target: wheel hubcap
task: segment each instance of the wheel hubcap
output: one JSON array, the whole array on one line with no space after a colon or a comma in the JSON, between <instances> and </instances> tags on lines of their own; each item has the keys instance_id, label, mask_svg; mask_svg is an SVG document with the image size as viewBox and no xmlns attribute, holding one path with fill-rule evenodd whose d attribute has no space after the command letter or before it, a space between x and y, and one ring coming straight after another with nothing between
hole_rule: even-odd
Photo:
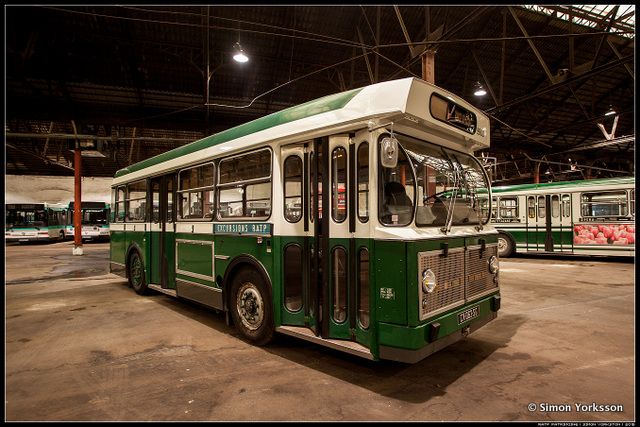
<instances>
[{"instance_id":1,"label":"wheel hubcap","mask_svg":"<svg viewBox=\"0 0 640 427\"><path fill-rule=\"evenodd\" d=\"M258 290L254 284L247 282L242 285L238 293L237 302L238 313L240 314L240 319L245 327L251 330L256 330L261 326L264 316L263 306L264 307L262 298Z\"/></svg>"},{"instance_id":2,"label":"wheel hubcap","mask_svg":"<svg viewBox=\"0 0 640 427\"><path fill-rule=\"evenodd\" d=\"M498 249L501 253L505 251L507 247L507 243L505 239L503 238L498 238Z\"/></svg>"}]
</instances>

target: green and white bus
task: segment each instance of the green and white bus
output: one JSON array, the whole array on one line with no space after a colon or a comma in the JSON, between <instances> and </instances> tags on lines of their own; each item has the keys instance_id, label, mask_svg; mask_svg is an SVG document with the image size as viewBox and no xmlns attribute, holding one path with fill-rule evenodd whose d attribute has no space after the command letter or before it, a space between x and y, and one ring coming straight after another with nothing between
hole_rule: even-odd
<instances>
[{"instance_id":1,"label":"green and white bus","mask_svg":"<svg viewBox=\"0 0 640 427\"><path fill-rule=\"evenodd\" d=\"M108 240L110 236L109 224L110 212L110 208L109 204L105 202L89 201L81 201L81 221L82 227L81 236L82 240L93 240L97 241L102 240ZM68 206L67 221L65 229L67 238L74 238L74 203L72 200Z\"/></svg>"},{"instance_id":2,"label":"green and white bus","mask_svg":"<svg viewBox=\"0 0 640 427\"><path fill-rule=\"evenodd\" d=\"M490 202L490 185L485 171L472 152L489 146L489 120L483 113L455 95L419 79L409 78L381 83L320 98L221 132L119 170L112 184L111 271L126 277L137 293L144 294L149 289L192 300L226 313L226 318L247 340L260 346L270 341L276 331L374 360L384 359L415 363L495 319L500 306L496 231L490 226L488 213L480 208Z\"/></svg>"},{"instance_id":3,"label":"green and white bus","mask_svg":"<svg viewBox=\"0 0 640 427\"><path fill-rule=\"evenodd\" d=\"M64 206L60 204L40 203L5 204L6 215L5 230L5 240L8 242L17 242L42 241L63 240L65 236L64 231L66 220L66 210Z\"/></svg>"},{"instance_id":4,"label":"green and white bus","mask_svg":"<svg viewBox=\"0 0 640 427\"><path fill-rule=\"evenodd\" d=\"M533 184L493 187L492 222L499 232L499 253L501 257L508 257L515 252L524 253L541 253L589 255L635 256L635 177L626 177Z\"/></svg>"}]
</instances>

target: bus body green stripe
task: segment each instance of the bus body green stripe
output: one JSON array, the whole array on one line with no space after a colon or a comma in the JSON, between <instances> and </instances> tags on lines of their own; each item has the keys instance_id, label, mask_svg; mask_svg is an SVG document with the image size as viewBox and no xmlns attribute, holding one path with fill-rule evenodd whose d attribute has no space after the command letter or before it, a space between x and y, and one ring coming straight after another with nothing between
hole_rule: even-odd
<instances>
[{"instance_id":1,"label":"bus body green stripe","mask_svg":"<svg viewBox=\"0 0 640 427\"><path fill-rule=\"evenodd\" d=\"M506 186L500 186L492 187L491 190L493 194L505 192L539 190L557 188L571 188L581 186L613 185L618 184L630 184L635 182L635 177L624 177L622 178L609 178L586 180L567 181L547 183L530 184L526 184Z\"/></svg>"},{"instance_id":2,"label":"bus body green stripe","mask_svg":"<svg viewBox=\"0 0 640 427\"><path fill-rule=\"evenodd\" d=\"M342 108L363 89L359 88L349 91L327 96L265 116L247 123L201 139L137 163L117 171L114 177L119 177L176 158L213 146L283 124L322 113Z\"/></svg>"}]
</instances>

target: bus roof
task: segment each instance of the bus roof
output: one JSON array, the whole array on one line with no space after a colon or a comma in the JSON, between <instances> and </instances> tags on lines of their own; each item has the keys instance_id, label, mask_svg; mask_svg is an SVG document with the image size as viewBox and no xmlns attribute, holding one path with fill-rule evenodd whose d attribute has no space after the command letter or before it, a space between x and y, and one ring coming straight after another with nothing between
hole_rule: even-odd
<instances>
[{"instance_id":1,"label":"bus roof","mask_svg":"<svg viewBox=\"0 0 640 427\"><path fill-rule=\"evenodd\" d=\"M207 137L134 164L117 171L115 176L118 177L162 162L171 159L195 152L199 150L233 140L253 133L296 120L329 111L341 108L359 92L362 88L327 96L296 106L285 109Z\"/></svg>"},{"instance_id":2,"label":"bus roof","mask_svg":"<svg viewBox=\"0 0 640 427\"><path fill-rule=\"evenodd\" d=\"M399 116L406 119L406 126L430 126L434 133L441 135L445 132L453 136L456 142L471 150L489 147L489 119L481 111L457 96L422 80L414 78L406 78L376 84L327 96L279 111L266 116L193 142L118 170L115 175L115 182L127 181L127 179L117 179L133 173L130 179L142 178L148 173L136 173L155 166L154 172L160 172L174 168L180 163L172 161L185 155L184 164L196 163L201 159L222 152L216 146L233 141L233 149L245 148L283 137L299 135L328 128L351 124L366 125L367 120ZM429 98L434 91L474 113L477 118L477 129L475 133L466 133L434 118L429 111ZM207 151L199 155L193 154L203 150Z\"/></svg>"},{"instance_id":3,"label":"bus roof","mask_svg":"<svg viewBox=\"0 0 640 427\"><path fill-rule=\"evenodd\" d=\"M523 192L535 190L570 188L622 184L635 184L635 177L621 177L619 178L607 178L587 180L564 181L547 183L521 184L505 186L492 187L492 193L517 192Z\"/></svg>"}]
</instances>

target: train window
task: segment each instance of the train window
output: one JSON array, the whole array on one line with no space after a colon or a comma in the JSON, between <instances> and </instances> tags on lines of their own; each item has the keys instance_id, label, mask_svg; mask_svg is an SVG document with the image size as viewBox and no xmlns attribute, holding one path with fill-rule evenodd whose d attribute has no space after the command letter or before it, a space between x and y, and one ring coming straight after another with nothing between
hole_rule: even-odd
<instances>
[{"instance_id":1,"label":"train window","mask_svg":"<svg viewBox=\"0 0 640 427\"><path fill-rule=\"evenodd\" d=\"M594 192L582 193L581 198L581 209L583 217L592 217L625 216L627 215L627 200L626 191L612 191L610 192Z\"/></svg>"},{"instance_id":2,"label":"train window","mask_svg":"<svg viewBox=\"0 0 640 427\"><path fill-rule=\"evenodd\" d=\"M528 199L528 218L534 219L536 217L535 212L535 199L533 196L529 196Z\"/></svg>"},{"instance_id":3,"label":"train window","mask_svg":"<svg viewBox=\"0 0 640 427\"><path fill-rule=\"evenodd\" d=\"M571 203L570 196L566 194L562 195L562 215L567 218L571 217Z\"/></svg>"},{"instance_id":4,"label":"train window","mask_svg":"<svg viewBox=\"0 0 640 427\"><path fill-rule=\"evenodd\" d=\"M499 205L500 205L500 218L514 218L518 217L518 210L517 197L501 197Z\"/></svg>"},{"instance_id":5,"label":"train window","mask_svg":"<svg viewBox=\"0 0 640 427\"><path fill-rule=\"evenodd\" d=\"M545 218L546 214L546 205L545 196L538 196L538 218Z\"/></svg>"},{"instance_id":6,"label":"train window","mask_svg":"<svg viewBox=\"0 0 640 427\"><path fill-rule=\"evenodd\" d=\"M560 216L560 207L559 196L555 195L552 195L551 200L551 214L553 218L559 218Z\"/></svg>"}]
</instances>

